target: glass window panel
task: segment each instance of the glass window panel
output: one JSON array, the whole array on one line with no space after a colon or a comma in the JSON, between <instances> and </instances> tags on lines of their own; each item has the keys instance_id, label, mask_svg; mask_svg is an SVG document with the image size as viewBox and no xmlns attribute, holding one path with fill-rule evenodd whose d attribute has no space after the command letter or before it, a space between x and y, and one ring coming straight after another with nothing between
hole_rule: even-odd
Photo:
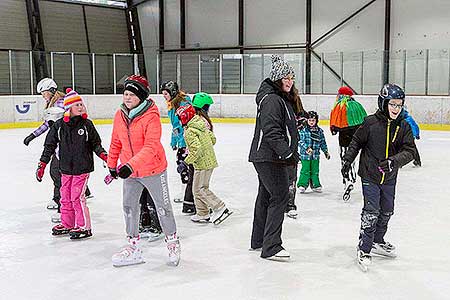
<instances>
[{"instance_id":1,"label":"glass window panel","mask_svg":"<svg viewBox=\"0 0 450 300\"><path fill-rule=\"evenodd\" d=\"M201 55L201 87L203 92L211 93L216 94L214 93L219 93L219 55Z\"/></svg>"},{"instance_id":2,"label":"glass window panel","mask_svg":"<svg viewBox=\"0 0 450 300\"><path fill-rule=\"evenodd\" d=\"M406 69L406 75L405 92L408 94L425 95L425 50L407 50Z\"/></svg>"},{"instance_id":3,"label":"glass window panel","mask_svg":"<svg viewBox=\"0 0 450 300\"><path fill-rule=\"evenodd\" d=\"M344 79L346 83L358 93L361 93L361 67L362 69L361 60L361 52L349 52L347 53L343 53L343 69ZM337 90L334 92L337 93Z\"/></svg>"},{"instance_id":4,"label":"glass window panel","mask_svg":"<svg viewBox=\"0 0 450 300\"><path fill-rule=\"evenodd\" d=\"M66 88L72 88L72 71L71 54L63 54L53 53L53 78L57 84L59 90L65 92Z\"/></svg>"},{"instance_id":5,"label":"glass window panel","mask_svg":"<svg viewBox=\"0 0 450 300\"><path fill-rule=\"evenodd\" d=\"M375 50L369 51L364 51L364 63L363 67L364 69L363 84L364 84L363 88L364 94L378 94L382 86L382 71L383 51Z\"/></svg>"},{"instance_id":6,"label":"glass window panel","mask_svg":"<svg viewBox=\"0 0 450 300\"><path fill-rule=\"evenodd\" d=\"M78 93L83 94L93 94L92 73L92 56L89 54L74 54L75 68L75 89Z\"/></svg>"},{"instance_id":7,"label":"glass window panel","mask_svg":"<svg viewBox=\"0 0 450 300\"><path fill-rule=\"evenodd\" d=\"M239 54L223 54L222 69L222 92L226 94L226 93L233 94L237 94L241 93L241 71L240 69L242 56Z\"/></svg>"},{"instance_id":8,"label":"glass window panel","mask_svg":"<svg viewBox=\"0 0 450 300\"><path fill-rule=\"evenodd\" d=\"M184 91L188 93L195 93L199 91L199 55L195 54L184 54L180 56L181 62L181 86Z\"/></svg>"},{"instance_id":9,"label":"glass window panel","mask_svg":"<svg viewBox=\"0 0 450 300\"><path fill-rule=\"evenodd\" d=\"M12 78L12 91L14 95L31 95L31 86L30 63L30 55L28 51L12 51L11 54Z\"/></svg>"},{"instance_id":10,"label":"glass window panel","mask_svg":"<svg viewBox=\"0 0 450 300\"><path fill-rule=\"evenodd\" d=\"M96 87L95 85L96 94L113 94L114 90L113 69L113 59L112 55L108 55L95 55L95 73Z\"/></svg>"},{"instance_id":11,"label":"glass window panel","mask_svg":"<svg viewBox=\"0 0 450 300\"><path fill-rule=\"evenodd\" d=\"M447 49L441 50L434 50L430 49L429 52L429 61L428 94L431 95L448 95L449 89L449 52Z\"/></svg>"},{"instance_id":12,"label":"glass window panel","mask_svg":"<svg viewBox=\"0 0 450 300\"><path fill-rule=\"evenodd\" d=\"M11 92L10 87L10 83L9 62L9 56L8 51L0 51L0 95L9 95Z\"/></svg>"},{"instance_id":13,"label":"glass window panel","mask_svg":"<svg viewBox=\"0 0 450 300\"><path fill-rule=\"evenodd\" d=\"M262 62L263 58L263 54L243 54L244 66L244 93L256 93L263 79L263 64Z\"/></svg>"}]
</instances>

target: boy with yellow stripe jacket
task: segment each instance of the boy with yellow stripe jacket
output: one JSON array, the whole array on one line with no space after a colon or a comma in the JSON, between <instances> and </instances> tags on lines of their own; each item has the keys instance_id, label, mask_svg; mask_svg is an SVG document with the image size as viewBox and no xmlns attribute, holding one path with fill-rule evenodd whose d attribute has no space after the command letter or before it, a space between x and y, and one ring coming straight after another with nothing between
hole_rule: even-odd
<instances>
[{"instance_id":1,"label":"boy with yellow stripe jacket","mask_svg":"<svg viewBox=\"0 0 450 300\"><path fill-rule=\"evenodd\" d=\"M342 170L343 177L347 178L352 163L361 148L361 153L358 174L362 180L362 188L364 200L364 205L361 216L361 225L357 257L357 261L363 270L367 270L367 266L371 263L370 252L395 258L395 247L384 240L389 220L393 213L397 173L399 168L412 160L414 153L414 141L411 129L407 122L399 116L404 105L405 95L402 89L394 84L385 84L378 97L378 109L376 113L365 118L364 122L354 135L344 159Z\"/></svg>"}]
</instances>

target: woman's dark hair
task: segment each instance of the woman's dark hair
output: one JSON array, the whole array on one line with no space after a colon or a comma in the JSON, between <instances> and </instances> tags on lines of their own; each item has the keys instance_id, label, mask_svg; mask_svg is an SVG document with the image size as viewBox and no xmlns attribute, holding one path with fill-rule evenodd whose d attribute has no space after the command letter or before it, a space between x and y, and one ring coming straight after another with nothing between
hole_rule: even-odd
<instances>
[{"instance_id":1,"label":"woman's dark hair","mask_svg":"<svg viewBox=\"0 0 450 300\"><path fill-rule=\"evenodd\" d=\"M295 84L293 84L291 89L289 93L286 92L282 90L282 79L281 79L274 82L276 87L278 88L280 93L281 93L281 96L293 105L294 111L296 115L306 113L306 112L303 107L301 99L299 95L298 90L295 86Z\"/></svg>"},{"instance_id":2,"label":"woman's dark hair","mask_svg":"<svg viewBox=\"0 0 450 300\"><path fill-rule=\"evenodd\" d=\"M210 127L210 130L213 131L213 125L211 120L208 115L205 111L201 109L195 108L196 110L197 115L198 115L204 118L208 123Z\"/></svg>"}]
</instances>

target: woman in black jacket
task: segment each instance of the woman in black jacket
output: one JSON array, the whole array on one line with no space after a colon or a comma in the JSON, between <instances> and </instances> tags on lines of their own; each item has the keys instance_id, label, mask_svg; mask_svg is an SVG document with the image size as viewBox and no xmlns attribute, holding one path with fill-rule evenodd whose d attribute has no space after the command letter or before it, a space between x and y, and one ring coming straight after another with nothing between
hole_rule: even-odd
<instances>
[{"instance_id":1,"label":"woman in black jacket","mask_svg":"<svg viewBox=\"0 0 450 300\"><path fill-rule=\"evenodd\" d=\"M299 161L298 148L298 135L296 123L296 112L299 108L296 102L297 96L292 90L294 82L294 70L279 56L273 55L272 60L272 67L269 78L265 79L261 84L256 97L257 111L255 130L248 161L252 162L258 174L259 186L255 205L253 225L251 240L251 250L261 250L261 257L271 259L289 259L290 255L282 246L281 235L284 212L287 206L289 194L289 181L288 166L296 165Z\"/></svg>"}]
</instances>

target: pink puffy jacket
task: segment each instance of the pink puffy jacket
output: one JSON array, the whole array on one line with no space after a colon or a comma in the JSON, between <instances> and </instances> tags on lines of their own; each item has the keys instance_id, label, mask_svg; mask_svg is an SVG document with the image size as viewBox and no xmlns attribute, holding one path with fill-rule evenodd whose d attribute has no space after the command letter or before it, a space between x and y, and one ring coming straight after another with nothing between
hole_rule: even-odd
<instances>
[{"instance_id":1,"label":"pink puffy jacket","mask_svg":"<svg viewBox=\"0 0 450 300\"><path fill-rule=\"evenodd\" d=\"M158 174L167 169L167 162L164 149L161 143L161 130L160 115L157 106L154 104L141 115L136 117L129 123L125 114L120 108L116 113L114 119L112 136L107 163L108 167L113 169L117 167L117 162L120 157L121 164L128 164L133 170L131 177L145 177Z\"/></svg>"}]
</instances>

